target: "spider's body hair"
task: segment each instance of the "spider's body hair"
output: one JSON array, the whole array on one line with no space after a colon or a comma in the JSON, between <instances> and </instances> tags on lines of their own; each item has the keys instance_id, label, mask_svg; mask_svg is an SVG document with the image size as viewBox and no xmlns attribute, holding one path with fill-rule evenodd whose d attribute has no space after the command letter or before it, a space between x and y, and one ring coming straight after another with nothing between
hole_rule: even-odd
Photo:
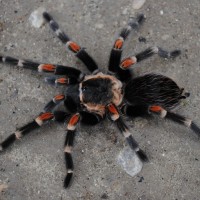
<instances>
[{"instance_id":1,"label":"spider's body hair","mask_svg":"<svg viewBox=\"0 0 200 200\"><path fill-rule=\"evenodd\" d=\"M138 104L141 105L141 104L146 105L158 105L168 110L169 110L175 107L180 103L181 99L185 98L185 96L181 94L183 93L183 89L181 88L171 79L162 75L156 74L148 74L138 77L137 77L129 81L125 87L124 97L128 102L129 104L134 105Z\"/></svg>"}]
</instances>

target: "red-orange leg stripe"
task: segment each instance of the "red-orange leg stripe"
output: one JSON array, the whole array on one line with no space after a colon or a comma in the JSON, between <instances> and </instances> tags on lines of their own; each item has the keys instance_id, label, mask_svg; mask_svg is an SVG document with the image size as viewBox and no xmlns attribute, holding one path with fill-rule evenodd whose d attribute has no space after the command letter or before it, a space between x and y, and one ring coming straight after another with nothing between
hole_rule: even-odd
<instances>
[{"instance_id":1,"label":"red-orange leg stripe","mask_svg":"<svg viewBox=\"0 0 200 200\"><path fill-rule=\"evenodd\" d=\"M63 95L57 95L53 98L58 101L58 100L62 100L66 97Z\"/></svg>"},{"instance_id":2,"label":"red-orange leg stripe","mask_svg":"<svg viewBox=\"0 0 200 200\"><path fill-rule=\"evenodd\" d=\"M68 43L70 50L71 50L76 53L80 51L81 48L77 43L73 42L69 42L69 45Z\"/></svg>"},{"instance_id":3,"label":"red-orange leg stripe","mask_svg":"<svg viewBox=\"0 0 200 200\"><path fill-rule=\"evenodd\" d=\"M131 58L127 58L125 59L121 62L120 67L124 68L125 69L129 68L131 65L135 64L134 60Z\"/></svg>"},{"instance_id":4,"label":"red-orange leg stripe","mask_svg":"<svg viewBox=\"0 0 200 200\"><path fill-rule=\"evenodd\" d=\"M68 79L66 78L60 78L55 81L58 83L63 84L67 84L68 83Z\"/></svg>"},{"instance_id":5,"label":"red-orange leg stripe","mask_svg":"<svg viewBox=\"0 0 200 200\"><path fill-rule=\"evenodd\" d=\"M118 39L115 41L114 48L117 49L121 49L123 45L123 40L122 39Z\"/></svg>"},{"instance_id":6,"label":"red-orange leg stripe","mask_svg":"<svg viewBox=\"0 0 200 200\"><path fill-rule=\"evenodd\" d=\"M108 106L107 104L107 107L110 113L115 114L119 115L117 114L119 114L116 108L113 104L109 104Z\"/></svg>"},{"instance_id":7,"label":"red-orange leg stripe","mask_svg":"<svg viewBox=\"0 0 200 200\"><path fill-rule=\"evenodd\" d=\"M56 68L56 66L49 64L44 64L40 66L40 68L42 71L49 72L54 72Z\"/></svg>"},{"instance_id":8,"label":"red-orange leg stripe","mask_svg":"<svg viewBox=\"0 0 200 200\"><path fill-rule=\"evenodd\" d=\"M48 112L46 113L42 113L39 117L38 116L39 120L44 121L49 120L54 118L54 117L53 113Z\"/></svg>"},{"instance_id":9,"label":"red-orange leg stripe","mask_svg":"<svg viewBox=\"0 0 200 200\"><path fill-rule=\"evenodd\" d=\"M76 125L78 122L80 118L80 116L78 112L77 114L73 115L70 119L68 124L71 126L76 126Z\"/></svg>"},{"instance_id":10,"label":"red-orange leg stripe","mask_svg":"<svg viewBox=\"0 0 200 200\"><path fill-rule=\"evenodd\" d=\"M160 112L164 109L162 107L158 106L150 106L149 110L153 112Z\"/></svg>"}]
</instances>

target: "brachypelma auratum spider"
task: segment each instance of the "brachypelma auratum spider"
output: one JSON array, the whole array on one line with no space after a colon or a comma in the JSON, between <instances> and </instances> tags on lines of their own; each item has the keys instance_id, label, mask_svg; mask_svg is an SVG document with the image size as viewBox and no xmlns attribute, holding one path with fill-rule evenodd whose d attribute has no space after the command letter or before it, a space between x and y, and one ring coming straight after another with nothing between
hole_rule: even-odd
<instances>
[{"instance_id":1,"label":"brachypelma auratum spider","mask_svg":"<svg viewBox=\"0 0 200 200\"><path fill-rule=\"evenodd\" d=\"M71 67L53 64L48 64L18 59L6 56L0 56L0 61L6 63L29 69L61 76L56 78L51 76L46 78L46 82L52 85L65 85L66 88L63 94L56 95L44 108L44 112L40 114L31 122L22 127L5 139L0 145L0 152L6 149L13 143L30 132L40 127L46 122L53 120L63 122L67 122L67 131L64 146L64 150L67 172L63 187L67 188L71 181L74 167L71 154L75 136L76 126L80 122L90 125L94 125L107 118L113 122L124 136L128 144L143 162L149 161L146 154L142 151L130 132L127 126L120 115L126 115L130 117L134 117L155 114L187 126L199 135L200 129L192 120L171 112L181 101L189 95L188 93L183 93L184 88L179 88L175 82L169 78L162 75L154 74L148 74L138 77L133 77L130 67L136 63L146 59L156 54L164 58L175 58L180 54L180 50L176 50L168 52L158 47L151 47L142 52L124 59L121 62L122 51L123 45L130 32L138 29L145 19L143 14L138 15L135 21L130 22L127 26L121 30L119 36L115 42L111 51L108 66L108 73L104 74L100 72L96 63L84 49L80 47L77 43L72 41L64 32L60 30L59 26L47 12L43 12L43 16L59 39L83 62L91 73L90 75L86 75L79 70ZM56 106L63 101L68 112L60 111L55 111Z\"/></svg>"}]
</instances>

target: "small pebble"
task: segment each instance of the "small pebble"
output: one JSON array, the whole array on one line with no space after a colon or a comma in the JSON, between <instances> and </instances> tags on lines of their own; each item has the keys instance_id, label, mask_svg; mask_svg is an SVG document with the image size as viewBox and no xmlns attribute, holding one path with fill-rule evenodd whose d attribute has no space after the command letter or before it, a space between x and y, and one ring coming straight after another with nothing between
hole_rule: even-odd
<instances>
[{"instance_id":1,"label":"small pebble","mask_svg":"<svg viewBox=\"0 0 200 200\"><path fill-rule=\"evenodd\" d=\"M139 9L143 6L146 1L147 0L133 0L133 1L132 5L133 9Z\"/></svg>"},{"instance_id":2,"label":"small pebble","mask_svg":"<svg viewBox=\"0 0 200 200\"><path fill-rule=\"evenodd\" d=\"M138 38L139 42L146 43L146 38L142 37L140 37Z\"/></svg>"},{"instance_id":3,"label":"small pebble","mask_svg":"<svg viewBox=\"0 0 200 200\"><path fill-rule=\"evenodd\" d=\"M160 15L163 15L164 14L163 10L160 10Z\"/></svg>"},{"instance_id":4,"label":"small pebble","mask_svg":"<svg viewBox=\"0 0 200 200\"><path fill-rule=\"evenodd\" d=\"M128 11L128 8L126 8L122 11L122 15L127 15Z\"/></svg>"},{"instance_id":5,"label":"small pebble","mask_svg":"<svg viewBox=\"0 0 200 200\"><path fill-rule=\"evenodd\" d=\"M39 28L45 24L45 21L42 14L46 11L46 9L42 7L39 8L31 13L30 18L29 16L29 20L32 26L36 28Z\"/></svg>"},{"instance_id":6,"label":"small pebble","mask_svg":"<svg viewBox=\"0 0 200 200\"><path fill-rule=\"evenodd\" d=\"M168 39L169 39L170 36L166 34L161 37L163 41L164 39L164 41Z\"/></svg>"},{"instance_id":7,"label":"small pebble","mask_svg":"<svg viewBox=\"0 0 200 200\"><path fill-rule=\"evenodd\" d=\"M8 185L6 184L0 184L0 193L5 191L8 187Z\"/></svg>"},{"instance_id":8,"label":"small pebble","mask_svg":"<svg viewBox=\"0 0 200 200\"><path fill-rule=\"evenodd\" d=\"M118 164L123 168L126 173L133 177L134 176L138 174L142 169L143 165L142 161L141 161L133 150L128 146L127 145L119 154L117 160Z\"/></svg>"},{"instance_id":9,"label":"small pebble","mask_svg":"<svg viewBox=\"0 0 200 200\"><path fill-rule=\"evenodd\" d=\"M105 26L102 24L97 24L96 23L95 28L100 29L101 29Z\"/></svg>"}]
</instances>

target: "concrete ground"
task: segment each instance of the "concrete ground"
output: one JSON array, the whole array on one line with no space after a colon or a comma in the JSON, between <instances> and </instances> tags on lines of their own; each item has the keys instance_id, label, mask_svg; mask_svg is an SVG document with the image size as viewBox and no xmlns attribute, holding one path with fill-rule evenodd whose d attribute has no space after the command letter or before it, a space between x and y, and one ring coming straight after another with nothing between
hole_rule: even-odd
<instances>
[{"instance_id":1,"label":"concrete ground","mask_svg":"<svg viewBox=\"0 0 200 200\"><path fill-rule=\"evenodd\" d=\"M150 158L150 163L144 165L143 170L135 177L131 177L122 170L115 159L125 144L122 137L118 135L115 127L106 121L94 127L79 127L73 154L75 166L75 176L73 184L69 190L64 190L62 186L66 171L63 156L63 141L65 133L65 125L52 123L17 142L11 149L0 155L0 184L8 184L8 190L0 195L0 200L74 200L78 199L83 200L103 199L116 200L126 199L139 200L200 200L200 141L191 131L172 122L155 119L150 121L140 118L133 121L129 120L129 124L134 135ZM101 68L106 71L109 52L116 35L127 21L138 13L143 13L147 16L147 20L139 32L129 38L124 55L133 54L153 45L157 45L170 50L178 48L182 50L182 55L174 61L168 61L161 59L156 56L137 65L134 72L141 74L148 72L155 72L164 74L176 80L179 85L186 88L192 95L186 100L177 112L192 118L200 125L200 83L200 62L199 58L200 40L200 7L199 0L178 0L168 1L148 0L140 10L133 10L133 0L111 0L107 1L99 0L66 1L62 0L53 1L33 0L29 1L19 0L0 0L0 52L6 55L48 62L77 66L84 70L84 66L70 53L66 52L64 48L47 26L38 29L31 26L28 20L31 13L39 7L45 7L54 17L60 23L61 27L81 45L87 47L88 51L96 60ZM42 76L28 70L19 69L0 63L0 142L16 129L14 127L19 127L32 119L40 112L45 104L52 96L61 92L61 88L56 89L45 84ZM138 40L142 37L146 38L146 42Z\"/></svg>"}]
</instances>

